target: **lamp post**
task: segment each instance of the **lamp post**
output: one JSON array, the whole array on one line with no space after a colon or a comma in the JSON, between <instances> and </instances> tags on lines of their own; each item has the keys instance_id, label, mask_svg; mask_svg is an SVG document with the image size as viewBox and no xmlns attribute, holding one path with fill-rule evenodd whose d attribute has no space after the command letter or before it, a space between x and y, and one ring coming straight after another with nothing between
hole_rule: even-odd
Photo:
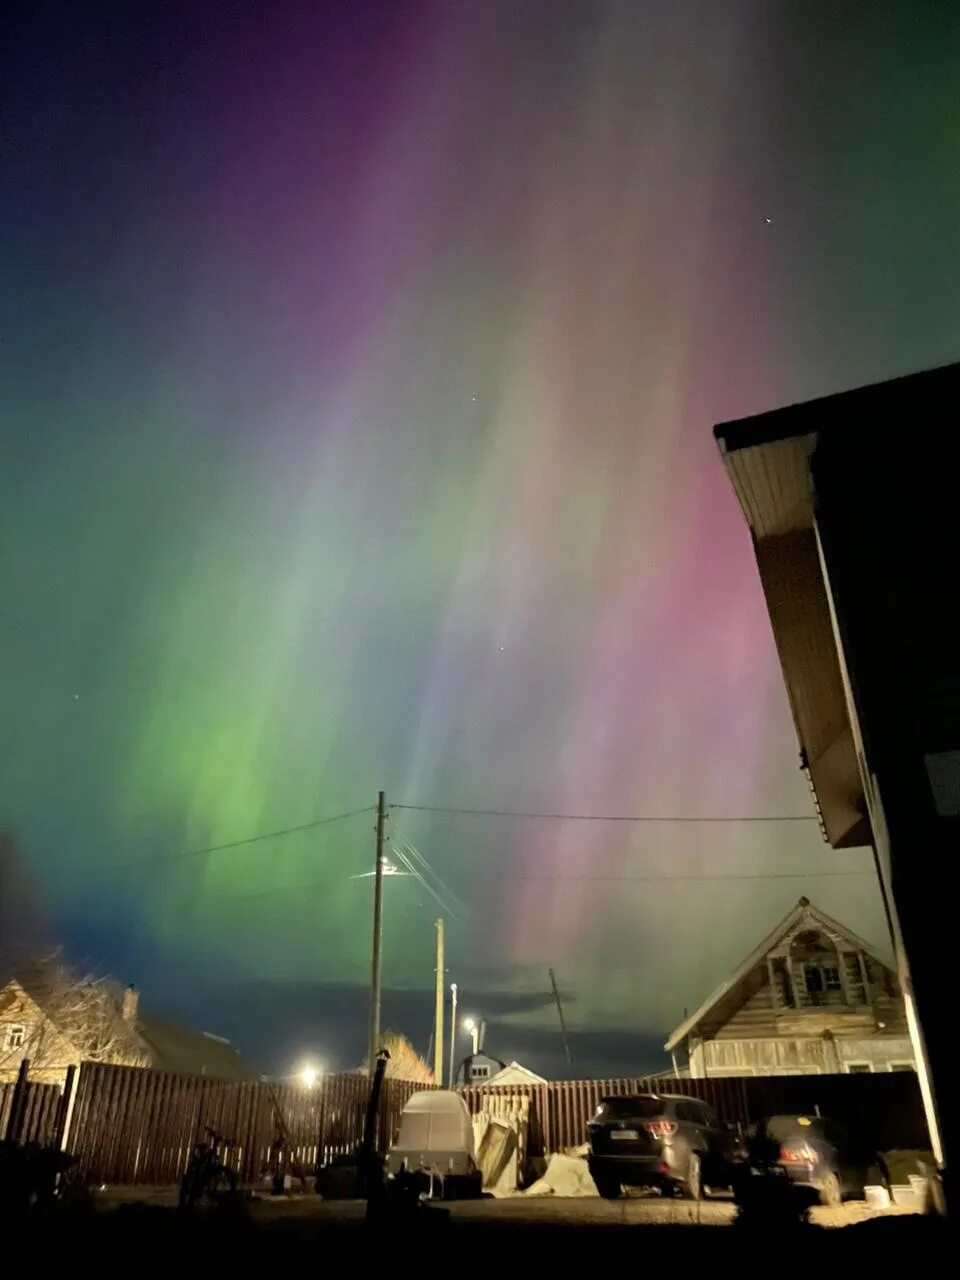
<instances>
[{"instance_id":1,"label":"lamp post","mask_svg":"<svg viewBox=\"0 0 960 1280\"><path fill-rule=\"evenodd\" d=\"M457 1003L458 990L456 981L450 984L452 1006L451 1013L451 1027L449 1061L448 1089L452 1089L454 1084L455 1054Z\"/></svg>"},{"instance_id":2,"label":"lamp post","mask_svg":"<svg viewBox=\"0 0 960 1280\"><path fill-rule=\"evenodd\" d=\"M480 1047L479 1045L480 1025L479 1020L472 1018L466 1018L462 1024L463 1030L472 1036L472 1051L474 1056L478 1055Z\"/></svg>"}]
</instances>

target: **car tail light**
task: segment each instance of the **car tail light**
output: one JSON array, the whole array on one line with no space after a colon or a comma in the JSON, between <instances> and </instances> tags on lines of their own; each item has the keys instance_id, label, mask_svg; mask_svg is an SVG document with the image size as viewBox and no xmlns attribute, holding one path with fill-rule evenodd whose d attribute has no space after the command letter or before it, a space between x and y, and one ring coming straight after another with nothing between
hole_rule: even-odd
<instances>
[{"instance_id":1,"label":"car tail light","mask_svg":"<svg viewBox=\"0 0 960 1280\"><path fill-rule=\"evenodd\" d=\"M805 1163L814 1164L818 1162L817 1152L807 1144L802 1144L789 1147L785 1146L781 1147L779 1159L783 1163Z\"/></svg>"},{"instance_id":2,"label":"car tail light","mask_svg":"<svg viewBox=\"0 0 960 1280\"><path fill-rule=\"evenodd\" d=\"M667 1120L648 1121L643 1125L646 1132L655 1137L664 1137L672 1135L677 1130L677 1123Z\"/></svg>"}]
</instances>

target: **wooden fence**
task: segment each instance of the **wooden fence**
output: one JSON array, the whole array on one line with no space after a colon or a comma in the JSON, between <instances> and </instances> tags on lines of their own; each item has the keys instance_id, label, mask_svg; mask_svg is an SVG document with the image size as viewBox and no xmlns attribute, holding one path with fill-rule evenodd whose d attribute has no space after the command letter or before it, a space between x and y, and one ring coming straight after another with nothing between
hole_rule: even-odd
<instances>
[{"instance_id":1,"label":"wooden fence","mask_svg":"<svg viewBox=\"0 0 960 1280\"><path fill-rule=\"evenodd\" d=\"M52 1142L54 1138L62 1090L55 1084L27 1083L21 1113L16 1122L17 1132L7 1135L17 1086L14 1082L0 1083L0 1138L8 1137L23 1144L34 1142L44 1144Z\"/></svg>"},{"instance_id":2,"label":"wooden fence","mask_svg":"<svg viewBox=\"0 0 960 1280\"><path fill-rule=\"evenodd\" d=\"M880 1149L906 1148L927 1149L929 1143L916 1074L906 1071L880 1074L744 1077L695 1080L664 1077L556 1082L539 1085L468 1086L461 1090L471 1114L477 1114L492 1095L530 1098L528 1155L534 1157L582 1145L587 1139L587 1123L603 1097L650 1092L695 1095L711 1104L723 1120L746 1125L766 1115L790 1113L814 1113L816 1109L868 1138Z\"/></svg>"},{"instance_id":3,"label":"wooden fence","mask_svg":"<svg viewBox=\"0 0 960 1280\"><path fill-rule=\"evenodd\" d=\"M232 1141L221 1149L221 1157L236 1170L241 1183L254 1183L276 1167L312 1173L318 1162L353 1151L361 1139L370 1084L366 1076L350 1074L327 1076L312 1089L288 1084L228 1082L201 1076L184 1076L141 1068L85 1063L81 1067L65 1145L80 1157L81 1170L89 1180L110 1184L170 1185L180 1181L195 1143L204 1138L206 1126ZM403 1104L420 1085L387 1079L384 1084L377 1143L383 1153L395 1137Z\"/></svg>"},{"instance_id":4,"label":"wooden fence","mask_svg":"<svg viewBox=\"0 0 960 1280\"><path fill-rule=\"evenodd\" d=\"M29 1084L19 1123L19 1141L51 1142L66 1119L65 1146L79 1156L83 1174L93 1182L110 1184L173 1185L181 1178L195 1143L204 1138L206 1125L232 1141L221 1153L243 1183L251 1184L280 1169L308 1172L332 1157L352 1152L361 1140L369 1088L368 1078L354 1074L328 1076L311 1089L289 1084L228 1082L201 1076L183 1076L142 1068L86 1063L80 1068L69 1115L56 1085ZM471 1113L512 1106L528 1098L527 1156L535 1157L581 1145L586 1139L586 1125L603 1097L649 1092L690 1094L710 1102L724 1120L746 1124L764 1115L821 1111L867 1137L880 1149L929 1147L916 1075L911 1072L864 1075L771 1077L682 1080L656 1077L559 1082L536 1085L468 1086L461 1091ZM387 1079L384 1086L377 1138L378 1149L384 1153L396 1135L403 1106L424 1085ZM5 1133L15 1087L0 1084L0 1135Z\"/></svg>"}]
</instances>

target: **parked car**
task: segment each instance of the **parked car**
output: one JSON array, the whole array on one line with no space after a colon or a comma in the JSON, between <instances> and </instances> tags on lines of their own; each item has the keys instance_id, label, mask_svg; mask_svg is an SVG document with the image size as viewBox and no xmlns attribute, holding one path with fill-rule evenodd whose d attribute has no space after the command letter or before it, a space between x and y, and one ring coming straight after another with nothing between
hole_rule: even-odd
<instances>
[{"instance_id":1,"label":"parked car","mask_svg":"<svg viewBox=\"0 0 960 1280\"><path fill-rule=\"evenodd\" d=\"M729 1186L731 1177L728 1155L728 1134L709 1105L694 1096L649 1094L603 1098L588 1127L590 1171L601 1197L618 1198L623 1185L659 1187L664 1194L681 1191L690 1199L700 1199L704 1188Z\"/></svg>"},{"instance_id":2,"label":"parked car","mask_svg":"<svg viewBox=\"0 0 960 1280\"><path fill-rule=\"evenodd\" d=\"M867 1144L854 1137L836 1121L818 1116L796 1115L778 1115L765 1118L752 1127L746 1142L746 1166L752 1173L785 1177L795 1184L808 1186L816 1190L823 1205L839 1205L845 1198L862 1198L865 1186L870 1184L889 1185L889 1176L883 1158Z\"/></svg>"}]
</instances>

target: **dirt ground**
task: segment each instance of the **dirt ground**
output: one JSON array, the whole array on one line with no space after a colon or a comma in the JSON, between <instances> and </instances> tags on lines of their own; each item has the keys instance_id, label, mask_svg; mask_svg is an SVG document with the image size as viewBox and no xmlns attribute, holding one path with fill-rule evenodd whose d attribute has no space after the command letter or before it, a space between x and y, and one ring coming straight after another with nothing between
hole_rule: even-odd
<instances>
[{"instance_id":1,"label":"dirt ground","mask_svg":"<svg viewBox=\"0 0 960 1280\"><path fill-rule=\"evenodd\" d=\"M613 1226L680 1226L731 1227L737 1211L729 1198L706 1199L699 1202L629 1194L613 1202L594 1197L530 1197L519 1195L506 1198L456 1202L446 1205L453 1224ZM246 1206L253 1222L267 1226L280 1222L323 1225L360 1223L365 1216L365 1204L360 1201L324 1201L314 1196L273 1197L265 1195L250 1200ZM106 1188L97 1194L97 1207L103 1212L123 1206L176 1207L176 1190L169 1188ZM816 1207L811 1213L812 1224L827 1228L851 1226L875 1219L909 1215L913 1211L894 1207L882 1212L871 1211L864 1201L849 1201L839 1208Z\"/></svg>"},{"instance_id":2,"label":"dirt ground","mask_svg":"<svg viewBox=\"0 0 960 1280\"><path fill-rule=\"evenodd\" d=\"M526 1197L425 1206L409 1211L389 1210L370 1222L362 1201L322 1201L316 1197L262 1198L192 1215L177 1213L172 1192L137 1188L132 1195L104 1189L97 1197L96 1211L44 1218L40 1212L17 1224L20 1251L38 1250L49 1268L61 1258L74 1270L94 1263L101 1274L130 1274L131 1259L136 1259L136 1274L184 1277L213 1270L272 1274L277 1266L325 1265L331 1258L346 1259L363 1270L405 1262L421 1270L455 1258L471 1268L525 1256L537 1258L538 1267L629 1266L642 1262L713 1268L726 1260L741 1266L745 1260L776 1257L780 1271L787 1264L842 1266L889 1265L894 1257L934 1256L945 1231L941 1222L904 1212L870 1220L865 1204L815 1212L819 1225L766 1229L762 1234L734 1224L734 1206L728 1201L689 1202L632 1197L613 1202L595 1198ZM847 1224L848 1230L821 1229Z\"/></svg>"}]
</instances>

